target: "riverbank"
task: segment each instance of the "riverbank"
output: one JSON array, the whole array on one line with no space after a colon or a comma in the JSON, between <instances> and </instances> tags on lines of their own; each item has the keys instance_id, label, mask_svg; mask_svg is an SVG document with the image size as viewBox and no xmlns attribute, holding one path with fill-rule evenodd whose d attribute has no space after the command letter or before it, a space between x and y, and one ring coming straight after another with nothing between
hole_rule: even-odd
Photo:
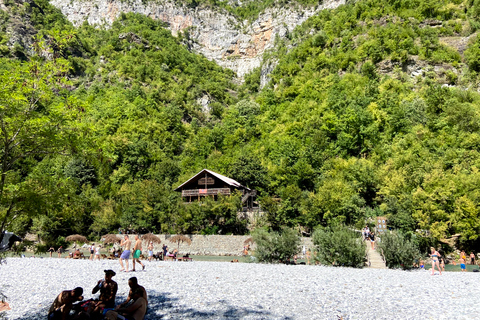
<instances>
[{"instance_id":1,"label":"riverbank","mask_svg":"<svg viewBox=\"0 0 480 320\"><path fill-rule=\"evenodd\" d=\"M149 295L150 305L146 319L340 319L389 319L401 317L406 319L435 318L473 319L480 311L477 305L479 273L446 272L441 276L432 276L426 271L407 272L395 270L357 269L299 265L272 265L248 263L227 263L200 261L188 262L159 262L146 262L146 270L133 273L118 272L114 279L119 285L117 300L118 304L126 298L128 292L127 279L135 275L141 284L145 286ZM119 261L97 261L60 259L8 258L5 265L0 266L0 289L6 296L12 310L6 312L7 318L25 320L44 319L49 306L59 292L79 286L84 287L86 299L92 297L90 291L98 280L102 278L104 269L120 270Z\"/></svg>"}]
</instances>

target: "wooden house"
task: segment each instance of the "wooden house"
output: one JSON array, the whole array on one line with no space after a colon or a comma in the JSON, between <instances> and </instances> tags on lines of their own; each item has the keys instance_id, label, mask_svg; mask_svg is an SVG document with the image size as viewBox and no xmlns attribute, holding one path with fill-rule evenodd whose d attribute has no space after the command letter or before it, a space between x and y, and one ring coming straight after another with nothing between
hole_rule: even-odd
<instances>
[{"instance_id":1,"label":"wooden house","mask_svg":"<svg viewBox=\"0 0 480 320\"><path fill-rule=\"evenodd\" d=\"M249 188L232 179L207 169L204 169L198 173L175 189L175 191L181 192L185 202L191 202L200 200L204 197L211 196L216 200L219 195L229 195L233 193L237 190L241 192L242 196L242 208L249 210L259 206L255 200L256 196L256 191Z\"/></svg>"}]
</instances>

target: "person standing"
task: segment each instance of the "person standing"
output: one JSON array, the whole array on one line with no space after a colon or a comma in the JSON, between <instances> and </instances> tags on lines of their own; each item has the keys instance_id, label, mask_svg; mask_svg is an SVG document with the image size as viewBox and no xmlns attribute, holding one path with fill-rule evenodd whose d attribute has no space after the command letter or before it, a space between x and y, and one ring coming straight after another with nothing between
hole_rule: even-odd
<instances>
[{"instance_id":1,"label":"person standing","mask_svg":"<svg viewBox=\"0 0 480 320\"><path fill-rule=\"evenodd\" d=\"M150 241L148 247L147 246L148 254L148 258L149 262L151 262L153 257L153 243L154 242Z\"/></svg>"},{"instance_id":2,"label":"person standing","mask_svg":"<svg viewBox=\"0 0 480 320\"><path fill-rule=\"evenodd\" d=\"M466 260L464 258L460 258L459 260L461 269L462 272L466 272Z\"/></svg>"},{"instance_id":3,"label":"person standing","mask_svg":"<svg viewBox=\"0 0 480 320\"><path fill-rule=\"evenodd\" d=\"M89 260L94 260L95 245L93 242L92 245L90 247L90 255Z\"/></svg>"},{"instance_id":4,"label":"person standing","mask_svg":"<svg viewBox=\"0 0 480 320\"><path fill-rule=\"evenodd\" d=\"M142 261L139 260L142 250L142 242L139 238L138 235L135 235L135 244L133 250L133 267L132 271L135 271L135 264L136 260L142 267L142 271L143 270L145 269L145 265L140 262Z\"/></svg>"},{"instance_id":5,"label":"person standing","mask_svg":"<svg viewBox=\"0 0 480 320\"><path fill-rule=\"evenodd\" d=\"M120 271L123 271L128 272L128 261L130 254L131 242L127 234L126 236L125 234L124 239L120 244L120 246L124 248L124 250L121 255L119 260L121 267ZM124 269L123 260L125 260L125 265L126 267Z\"/></svg>"},{"instance_id":6,"label":"person standing","mask_svg":"<svg viewBox=\"0 0 480 320\"><path fill-rule=\"evenodd\" d=\"M61 254L63 253L63 246L60 246L57 251L58 257L59 258L61 258Z\"/></svg>"},{"instance_id":7,"label":"person standing","mask_svg":"<svg viewBox=\"0 0 480 320\"><path fill-rule=\"evenodd\" d=\"M373 232L369 232L369 238L371 245L371 249L374 250L375 250L375 236Z\"/></svg>"},{"instance_id":8,"label":"person standing","mask_svg":"<svg viewBox=\"0 0 480 320\"><path fill-rule=\"evenodd\" d=\"M442 271L445 271L445 263L443 257L440 257L439 261L440 260L439 264L440 262L440 268L441 266Z\"/></svg>"},{"instance_id":9,"label":"person standing","mask_svg":"<svg viewBox=\"0 0 480 320\"><path fill-rule=\"evenodd\" d=\"M471 252L470 255L470 263L471 265L475 265L475 256L473 252Z\"/></svg>"},{"instance_id":10,"label":"person standing","mask_svg":"<svg viewBox=\"0 0 480 320\"><path fill-rule=\"evenodd\" d=\"M46 252L49 252L50 256L51 258L52 256L52 255L55 250L53 247L50 247L48 251Z\"/></svg>"},{"instance_id":11,"label":"person standing","mask_svg":"<svg viewBox=\"0 0 480 320\"><path fill-rule=\"evenodd\" d=\"M100 245L96 247L94 260L96 260L96 259L100 260L100 249L101 249Z\"/></svg>"},{"instance_id":12,"label":"person standing","mask_svg":"<svg viewBox=\"0 0 480 320\"><path fill-rule=\"evenodd\" d=\"M362 232L364 241L368 240L369 238L370 230L367 224L363 229Z\"/></svg>"},{"instance_id":13,"label":"person standing","mask_svg":"<svg viewBox=\"0 0 480 320\"><path fill-rule=\"evenodd\" d=\"M440 267L439 262L440 255L438 251L436 251L434 247L431 247L431 253L430 255L432 259L432 275L434 275L435 271L435 267L436 265L439 271L440 275L442 274L442 271Z\"/></svg>"},{"instance_id":14,"label":"person standing","mask_svg":"<svg viewBox=\"0 0 480 320\"><path fill-rule=\"evenodd\" d=\"M163 251L163 259L165 260L166 255L167 257L168 250L168 246L164 244L162 247Z\"/></svg>"}]
</instances>

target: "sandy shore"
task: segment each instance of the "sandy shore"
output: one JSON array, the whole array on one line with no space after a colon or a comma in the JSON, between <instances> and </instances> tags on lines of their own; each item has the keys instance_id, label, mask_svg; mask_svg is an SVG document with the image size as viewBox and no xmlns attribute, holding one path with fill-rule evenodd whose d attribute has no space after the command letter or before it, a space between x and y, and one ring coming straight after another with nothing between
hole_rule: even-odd
<instances>
[{"instance_id":1,"label":"sandy shore","mask_svg":"<svg viewBox=\"0 0 480 320\"><path fill-rule=\"evenodd\" d=\"M467 273L453 272L432 276L426 271L409 272L390 270L335 268L318 266L269 265L244 263L195 262L146 262L146 270L133 273L118 272L114 279L119 285L117 303L123 302L128 293L127 279L134 275L147 290L150 304L146 319L336 319L445 319L477 319L480 309L478 302L480 295L480 273ZM11 310L4 312L9 319L45 319L49 306L59 292L79 286L84 287L86 299L93 297L90 293L96 282L104 276L103 269L120 270L119 261L102 261L26 258L8 258L6 264L0 266L0 289L7 297Z\"/></svg>"}]
</instances>

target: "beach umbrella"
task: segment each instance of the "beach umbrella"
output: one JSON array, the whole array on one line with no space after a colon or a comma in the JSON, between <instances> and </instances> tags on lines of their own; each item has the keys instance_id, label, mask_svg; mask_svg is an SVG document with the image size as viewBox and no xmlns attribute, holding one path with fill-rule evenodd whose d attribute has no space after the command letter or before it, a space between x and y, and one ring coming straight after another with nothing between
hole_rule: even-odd
<instances>
[{"instance_id":1,"label":"beach umbrella","mask_svg":"<svg viewBox=\"0 0 480 320\"><path fill-rule=\"evenodd\" d=\"M74 234L74 235L67 236L65 240L71 242L88 242L87 238L84 236L78 234Z\"/></svg>"},{"instance_id":2,"label":"beach umbrella","mask_svg":"<svg viewBox=\"0 0 480 320\"><path fill-rule=\"evenodd\" d=\"M252 238L253 237L251 237L247 238L244 242L244 245L251 244L255 243L254 242Z\"/></svg>"},{"instance_id":3,"label":"beach umbrella","mask_svg":"<svg viewBox=\"0 0 480 320\"><path fill-rule=\"evenodd\" d=\"M173 243L177 243L178 245L177 251L179 248L180 241L181 243L185 242L189 245L191 245L191 239L184 235L179 234L181 235L176 235L172 237L169 238L169 241Z\"/></svg>"},{"instance_id":4,"label":"beach umbrella","mask_svg":"<svg viewBox=\"0 0 480 320\"><path fill-rule=\"evenodd\" d=\"M160 238L151 233L149 233L142 236L142 240L149 242L151 241L151 242L155 243L160 244L161 242Z\"/></svg>"},{"instance_id":5,"label":"beach umbrella","mask_svg":"<svg viewBox=\"0 0 480 320\"><path fill-rule=\"evenodd\" d=\"M114 234L107 234L103 236L102 236L101 240L105 243L103 244L111 244L120 243L121 241L121 239Z\"/></svg>"}]
</instances>

